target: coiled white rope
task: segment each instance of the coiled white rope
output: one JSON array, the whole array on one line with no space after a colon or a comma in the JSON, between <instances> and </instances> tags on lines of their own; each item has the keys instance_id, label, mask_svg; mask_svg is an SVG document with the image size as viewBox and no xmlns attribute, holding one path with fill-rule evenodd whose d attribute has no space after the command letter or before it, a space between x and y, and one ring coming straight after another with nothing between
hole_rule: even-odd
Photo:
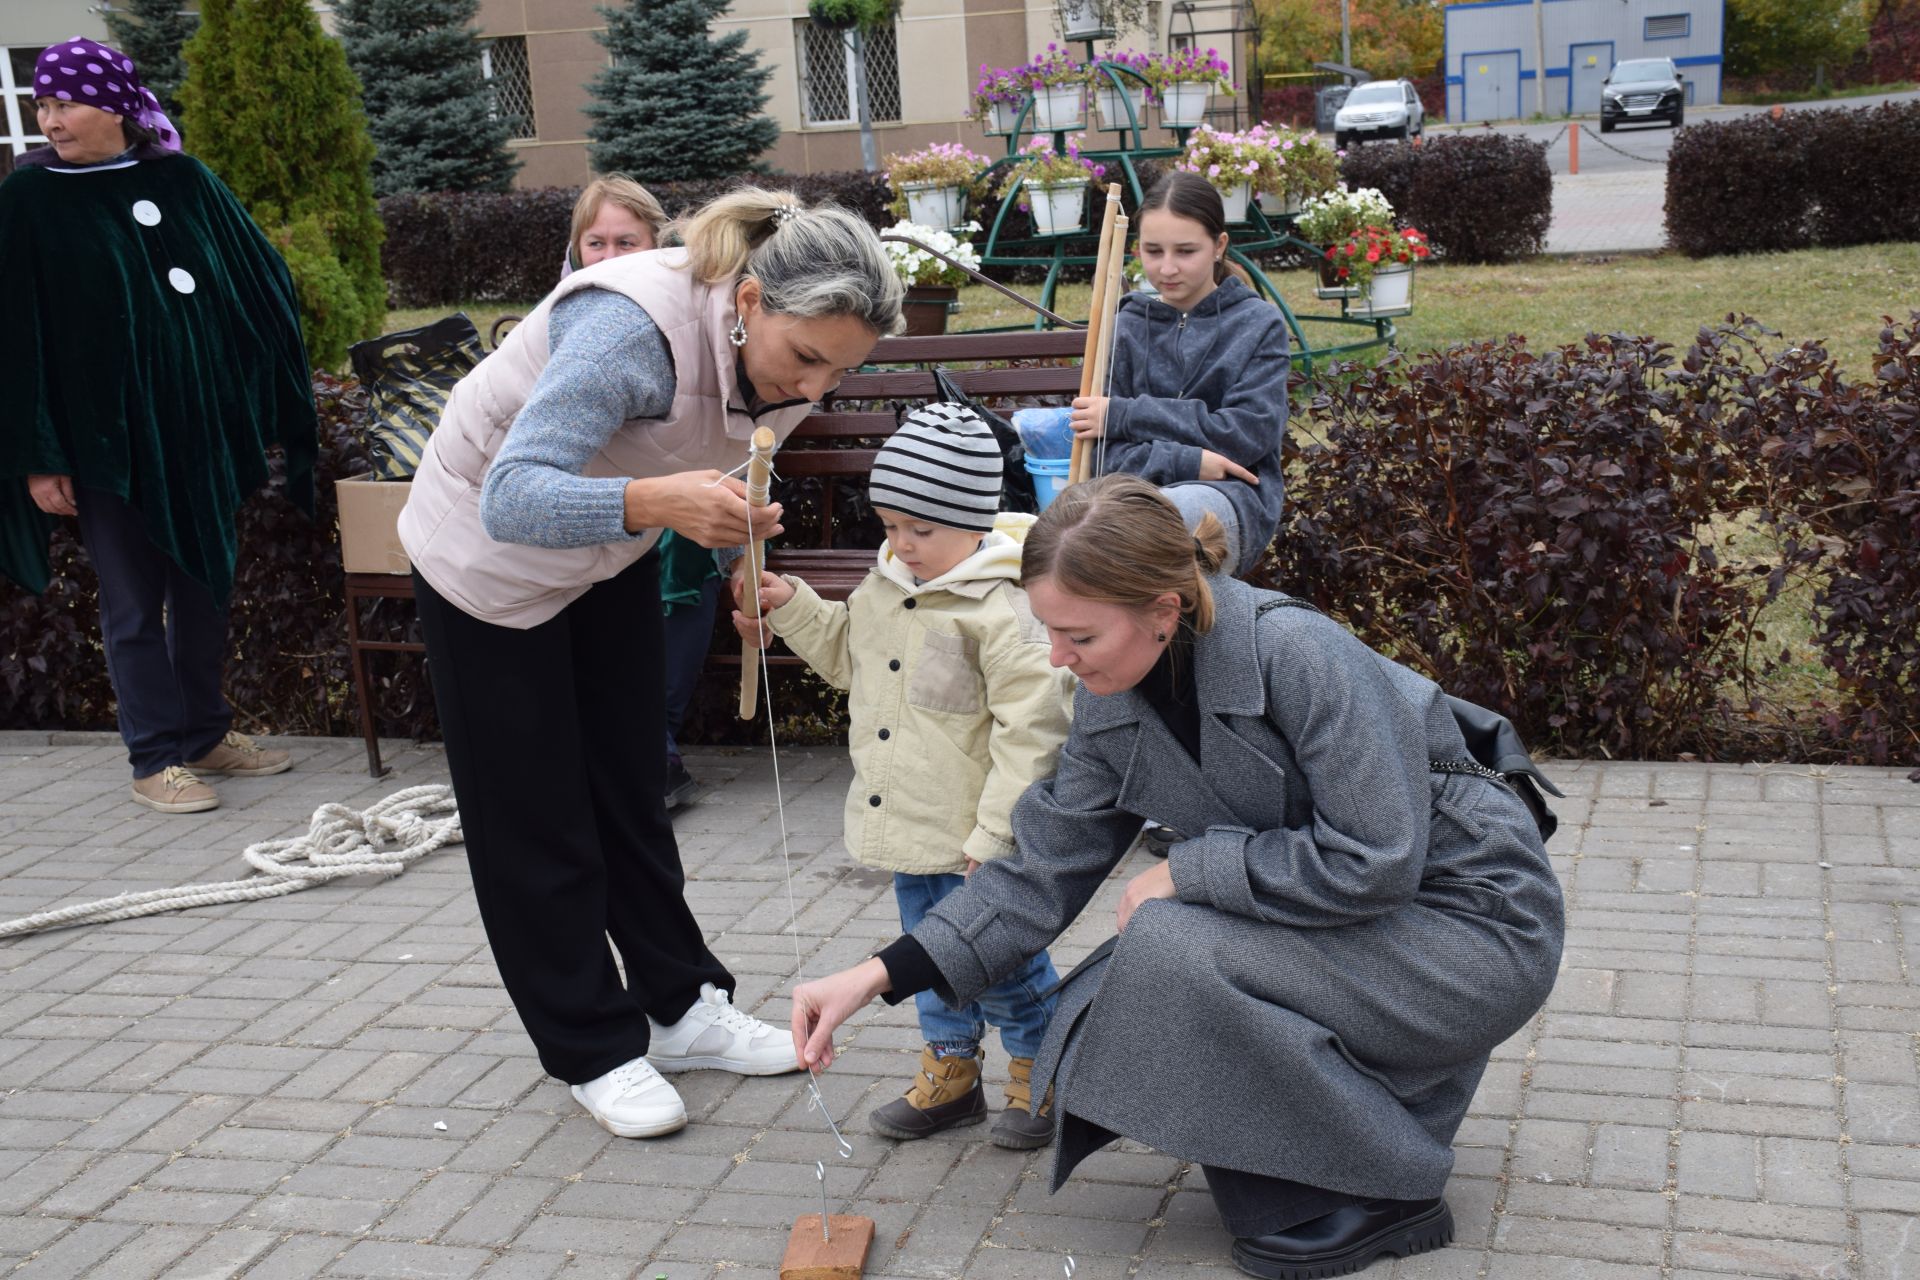
<instances>
[{"instance_id":1,"label":"coiled white rope","mask_svg":"<svg viewBox=\"0 0 1920 1280\"><path fill-rule=\"evenodd\" d=\"M243 858L259 873L245 879L150 890L50 910L0 924L0 938L22 936L62 927L118 921L197 907L278 897L334 880L358 876L395 877L418 860L463 837L452 789L443 783L402 789L360 812L341 804L324 804L315 811L307 835L256 843L245 848Z\"/></svg>"}]
</instances>

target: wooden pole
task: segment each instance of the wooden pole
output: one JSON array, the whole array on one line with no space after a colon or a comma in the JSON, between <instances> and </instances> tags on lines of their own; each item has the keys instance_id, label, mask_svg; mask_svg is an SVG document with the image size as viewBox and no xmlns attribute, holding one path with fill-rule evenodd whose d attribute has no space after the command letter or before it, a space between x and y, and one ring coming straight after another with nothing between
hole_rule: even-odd
<instances>
[{"instance_id":1,"label":"wooden pole","mask_svg":"<svg viewBox=\"0 0 1920 1280\"><path fill-rule=\"evenodd\" d=\"M1122 273L1129 220L1124 214L1115 219L1114 242L1117 250L1104 265L1106 275L1104 294L1107 307L1097 348L1089 352L1088 363L1091 369L1092 394L1099 394L1107 387L1115 335L1116 311L1123 287ZM1099 447L1104 440L1088 440L1082 463L1082 473L1077 479L1090 479L1102 451Z\"/></svg>"},{"instance_id":2,"label":"wooden pole","mask_svg":"<svg viewBox=\"0 0 1920 1280\"><path fill-rule=\"evenodd\" d=\"M1107 296L1109 274L1107 265L1114 246L1116 221L1120 216L1121 203L1119 183L1108 184L1100 239L1093 277L1086 346L1083 358L1080 397L1092 396L1098 384L1094 378L1095 353L1103 343L1106 321L1112 305L1118 299ZM1070 452L1069 484L1084 480L1090 456L1090 442L1075 439ZM1121 239L1121 256L1124 257L1124 239Z\"/></svg>"},{"instance_id":3,"label":"wooden pole","mask_svg":"<svg viewBox=\"0 0 1920 1280\"><path fill-rule=\"evenodd\" d=\"M764 509L769 503L771 460L776 444L775 433L768 427L759 427L751 438L749 464L746 482L748 505L753 509ZM746 589L742 594L743 613L757 625L761 618L759 590L765 563L765 539L749 540L745 550L745 573ZM752 640L743 641L739 713L741 720L751 720L756 716L760 673L761 650Z\"/></svg>"}]
</instances>

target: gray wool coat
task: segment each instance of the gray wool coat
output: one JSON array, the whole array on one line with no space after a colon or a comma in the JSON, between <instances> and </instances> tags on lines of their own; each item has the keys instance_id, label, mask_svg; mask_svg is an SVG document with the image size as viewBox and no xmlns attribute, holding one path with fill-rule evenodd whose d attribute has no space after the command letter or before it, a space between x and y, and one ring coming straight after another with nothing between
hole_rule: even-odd
<instances>
[{"instance_id":1,"label":"gray wool coat","mask_svg":"<svg viewBox=\"0 0 1920 1280\"><path fill-rule=\"evenodd\" d=\"M1434 683L1368 649L1337 623L1305 609L1255 610L1270 595L1229 579L1213 579L1217 623L1192 649L1203 734L1197 763L1136 692L1097 697L1082 688L1056 777L1031 787L1014 808L1015 856L983 865L912 932L943 975L936 991L951 1003L964 1003L1051 942L1075 918L1133 841L1146 815L1193 836L1168 851L1177 898L1144 903L1123 932L1070 973L1035 1073L1037 1098L1050 1081L1061 1126L1052 1181L1056 1189L1081 1159L1119 1134L1188 1160L1292 1180L1356 1196L1419 1199L1440 1195L1453 1163L1451 1143L1493 1049L1541 1008L1555 980L1563 934L1561 893L1528 809L1504 784L1429 770L1429 760L1468 757L1452 715Z\"/></svg>"}]
</instances>

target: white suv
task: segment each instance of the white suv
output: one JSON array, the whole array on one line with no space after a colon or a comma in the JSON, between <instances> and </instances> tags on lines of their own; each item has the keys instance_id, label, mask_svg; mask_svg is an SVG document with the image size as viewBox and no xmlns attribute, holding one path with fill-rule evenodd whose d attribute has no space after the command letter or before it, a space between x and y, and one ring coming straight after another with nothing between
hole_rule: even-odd
<instances>
[{"instance_id":1,"label":"white suv","mask_svg":"<svg viewBox=\"0 0 1920 1280\"><path fill-rule=\"evenodd\" d=\"M1353 142L1376 138L1408 139L1423 134L1424 108L1413 85L1405 79L1366 82L1353 89L1335 117L1335 145L1343 150Z\"/></svg>"}]
</instances>

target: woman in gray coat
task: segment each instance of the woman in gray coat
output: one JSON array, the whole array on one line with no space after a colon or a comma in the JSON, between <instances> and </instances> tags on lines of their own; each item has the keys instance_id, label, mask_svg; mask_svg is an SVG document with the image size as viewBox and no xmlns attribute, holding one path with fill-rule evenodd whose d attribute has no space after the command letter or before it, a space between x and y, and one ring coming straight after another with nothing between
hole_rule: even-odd
<instances>
[{"instance_id":1,"label":"woman in gray coat","mask_svg":"<svg viewBox=\"0 0 1920 1280\"><path fill-rule=\"evenodd\" d=\"M1224 548L1219 523L1205 517L1192 535L1169 500L1137 477L1109 476L1067 489L1043 514L1025 542L1023 584L1053 643L1053 661L1080 677L1073 727L1054 778L1030 787L1012 813L1018 853L983 867L910 933L864 963L795 990L795 1045L810 1068L833 1061L832 1030L877 995L892 1003L929 988L958 1006L1052 942L1085 906L1152 812L1193 835L1128 884L1118 909L1118 933L1066 978L1048 1041L1033 1071L1037 1099L1051 1083L1060 1130L1052 1181L1056 1189L1081 1158L1121 1135L1203 1165L1242 1271L1279 1280L1307 1280L1444 1245L1453 1225L1441 1193L1453 1164L1450 1145L1492 1051L1540 1009L1554 982L1562 941L1562 897L1528 807L1503 782L1443 768L1471 758L1442 692L1427 679L1374 653L1329 619L1216 573Z\"/></svg>"}]
</instances>

